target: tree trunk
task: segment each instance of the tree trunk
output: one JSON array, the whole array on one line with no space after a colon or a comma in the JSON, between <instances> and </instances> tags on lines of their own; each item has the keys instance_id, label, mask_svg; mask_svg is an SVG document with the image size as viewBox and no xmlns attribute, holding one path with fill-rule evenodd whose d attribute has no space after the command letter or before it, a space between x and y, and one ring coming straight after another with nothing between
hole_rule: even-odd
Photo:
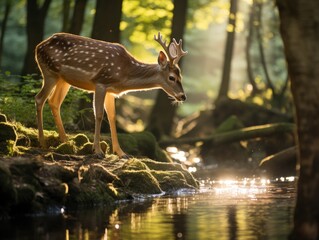
<instances>
[{"instance_id":1,"label":"tree trunk","mask_svg":"<svg viewBox=\"0 0 319 240\"><path fill-rule=\"evenodd\" d=\"M71 33L76 34L80 34L81 32L84 20L85 12L87 1L88 0L76 0L73 12L73 15L71 20L71 24L68 32Z\"/></svg>"},{"instance_id":2,"label":"tree trunk","mask_svg":"<svg viewBox=\"0 0 319 240\"><path fill-rule=\"evenodd\" d=\"M155 101L155 103L152 109L147 129L153 133L157 138L161 138L161 136L166 135L171 135L172 128L173 124L173 120L178 106L172 104L165 92L160 90ZM188 0L175 0L174 3L171 38L179 39L183 39L186 22L186 18L188 5ZM182 68L182 58L178 65Z\"/></svg>"},{"instance_id":3,"label":"tree trunk","mask_svg":"<svg viewBox=\"0 0 319 240\"><path fill-rule=\"evenodd\" d=\"M252 67L252 62L250 50L251 50L253 40L254 32L255 12L255 1L253 1L253 3L250 9L249 19L248 26L248 34L246 40L246 45L245 49L247 65L247 73L249 82L252 86L252 90L251 94L252 96L257 95L255 94L259 92L259 90L255 81L255 79Z\"/></svg>"},{"instance_id":4,"label":"tree trunk","mask_svg":"<svg viewBox=\"0 0 319 240\"><path fill-rule=\"evenodd\" d=\"M261 62L261 66L263 70L265 77L266 83L267 88L270 88L274 96L276 93L274 87L270 78L270 77L267 64L266 61L263 44L262 29L262 8L263 2L257 0L256 7L257 11L257 16L258 26L256 27L257 35L257 39L259 50L260 58Z\"/></svg>"},{"instance_id":5,"label":"tree trunk","mask_svg":"<svg viewBox=\"0 0 319 240\"><path fill-rule=\"evenodd\" d=\"M27 0L27 22L26 26L27 36L27 51L25 57L23 69L21 74L24 75L34 73L38 73L39 71L36 64L34 57L34 51L36 46L43 40L44 32L45 21L50 4L52 0L45 0L42 6L38 6L37 0Z\"/></svg>"},{"instance_id":6,"label":"tree trunk","mask_svg":"<svg viewBox=\"0 0 319 240\"><path fill-rule=\"evenodd\" d=\"M237 0L230 0L230 11L228 21L228 27L227 32L224 59L222 77L221 84L218 95L217 100L218 101L222 98L228 97L228 94L230 82L231 65L232 61L233 51L235 39L236 24L237 4Z\"/></svg>"},{"instance_id":7,"label":"tree trunk","mask_svg":"<svg viewBox=\"0 0 319 240\"><path fill-rule=\"evenodd\" d=\"M6 30L7 24L8 19L11 8L11 1L7 0L5 6L4 15L2 21L0 37L0 67L1 69L2 57L4 41L4 38Z\"/></svg>"},{"instance_id":8,"label":"tree trunk","mask_svg":"<svg viewBox=\"0 0 319 240\"><path fill-rule=\"evenodd\" d=\"M319 94L319 30L319 0L313 0L303 1L301 0L277 0L281 23L280 29L284 44L286 57L288 64L288 69L291 81L291 88L295 103L295 107L297 126L298 148L298 152L300 168L298 185L297 198L294 219L294 227L291 235L291 239L319 239L319 204L318 206L319 193L319 102L318 98Z\"/></svg>"},{"instance_id":9,"label":"tree trunk","mask_svg":"<svg viewBox=\"0 0 319 240\"><path fill-rule=\"evenodd\" d=\"M96 0L96 10L91 37L97 39L112 42L120 42L120 24L122 16L122 6L123 0L107 0L109 1L101 0Z\"/></svg>"},{"instance_id":10,"label":"tree trunk","mask_svg":"<svg viewBox=\"0 0 319 240\"><path fill-rule=\"evenodd\" d=\"M63 10L62 27L62 32L67 32L69 28L69 20L70 8L71 0L64 0L63 3Z\"/></svg>"}]
</instances>

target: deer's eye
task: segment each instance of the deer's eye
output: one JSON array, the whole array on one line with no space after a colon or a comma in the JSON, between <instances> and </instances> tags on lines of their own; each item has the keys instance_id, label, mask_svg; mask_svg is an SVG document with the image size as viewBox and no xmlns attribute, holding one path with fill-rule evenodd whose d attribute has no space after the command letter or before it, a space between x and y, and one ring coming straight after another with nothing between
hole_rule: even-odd
<instances>
[{"instance_id":1,"label":"deer's eye","mask_svg":"<svg viewBox=\"0 0 319 240\"><path fill-rule=\"evenodd\" d=\"M175 81L176 80L174 76L169 76L169 80L171 81Z\"/></svg>"}]
</instances>

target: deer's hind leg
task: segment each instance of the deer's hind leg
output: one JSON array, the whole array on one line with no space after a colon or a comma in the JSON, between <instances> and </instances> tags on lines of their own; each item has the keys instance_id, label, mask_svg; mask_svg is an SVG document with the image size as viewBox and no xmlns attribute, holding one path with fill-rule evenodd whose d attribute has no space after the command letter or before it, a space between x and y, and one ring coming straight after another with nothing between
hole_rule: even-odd
<instances>
[{"instance_id":1,"label":"deer's hind leg","mask_svg":"<svg viewBox=\"0 0 319 240\"><path fill-rule=\"evenodd\" d=\"M70 85L61 79L59 79L52 94L50 96L48 100L49 105L51 109L54 119L56 125L58 130L60 141L64 142L67 141L67 138L63 124L60 113L60 108L63 101L70 88Z\"/></svg>"},{"instance_id":2,"label":"deer's hind leg","mask_svg":"<svg viewBox=\"0 0 319 240\"><path fill-rule=\"evenodd\" d=\"M43 107L47 99L56 85L58 79L57 75L47 71L42 71L43 80L43 84L41 90L35 97L36 108L37 114L38 135L38 136L40 144L41 147L45 148L46 146L44 138L43 127Z\"/></svg>"}]
</instances>

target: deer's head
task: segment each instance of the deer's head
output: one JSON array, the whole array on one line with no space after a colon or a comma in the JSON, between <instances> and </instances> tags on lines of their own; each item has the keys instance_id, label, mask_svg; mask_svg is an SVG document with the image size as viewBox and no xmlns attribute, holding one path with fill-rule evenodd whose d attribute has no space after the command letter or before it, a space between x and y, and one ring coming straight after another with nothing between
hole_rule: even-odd
<instances>
[{"instance_id":1,"label":"deer's head","mask_svg":"<svg viewBox=\"0 0 319 240\"><path fill-rule=\"evenodd\" d=\"M186 96L183 89L182 84L182 78L181 71L178 65L178 63L182 56L187 55L187 50L186 52L182 50L182 40L180 40L178 44L175 39L168 45L166 45L166 41L163 41L162 35L159 33L153 37L163 48L165 52L160 51L158 58L158 63L162 72L164 80L161 86L166 93L174 99L179 102L186 101Z\"/></svg>"}]
</instances>

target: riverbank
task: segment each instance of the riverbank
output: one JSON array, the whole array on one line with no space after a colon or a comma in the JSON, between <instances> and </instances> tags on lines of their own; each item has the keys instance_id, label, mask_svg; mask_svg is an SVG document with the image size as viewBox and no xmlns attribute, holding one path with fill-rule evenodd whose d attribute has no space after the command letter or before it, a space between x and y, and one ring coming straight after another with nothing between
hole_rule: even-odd
<instances>
[{"instance_id":1,"label":"riverbank","mask_svg":"<svg viewBox=\"0 0 319 240\"><path fill-rule=\"evenodd\" d=\"M130 134L122 135L123 146L128 148L128 153L147 157L132 158L128 160L120 159L115 155L109 154L109 146L106 139L104 146L106 153L104 159L97 158L91 151L92 144L87 136L82 134L73 137L66 143L60 145L55 132L46 132L46 140L51 148L44 150L39 148L36 139L36 130L24 128L21 124L7 122L6 118L2 118L6 121L0 122L0 196L0 214L2 218L23 214L46 213L52 207L70 207L104 205L111 205L120 200L132 199L136 197L165 194L174 192L183 189L198 189L198 184L192 175L182 165L169 161L150 133ZM150 156L154 156L157 161L151 159Z\"/></svg>"}]
</instances>

